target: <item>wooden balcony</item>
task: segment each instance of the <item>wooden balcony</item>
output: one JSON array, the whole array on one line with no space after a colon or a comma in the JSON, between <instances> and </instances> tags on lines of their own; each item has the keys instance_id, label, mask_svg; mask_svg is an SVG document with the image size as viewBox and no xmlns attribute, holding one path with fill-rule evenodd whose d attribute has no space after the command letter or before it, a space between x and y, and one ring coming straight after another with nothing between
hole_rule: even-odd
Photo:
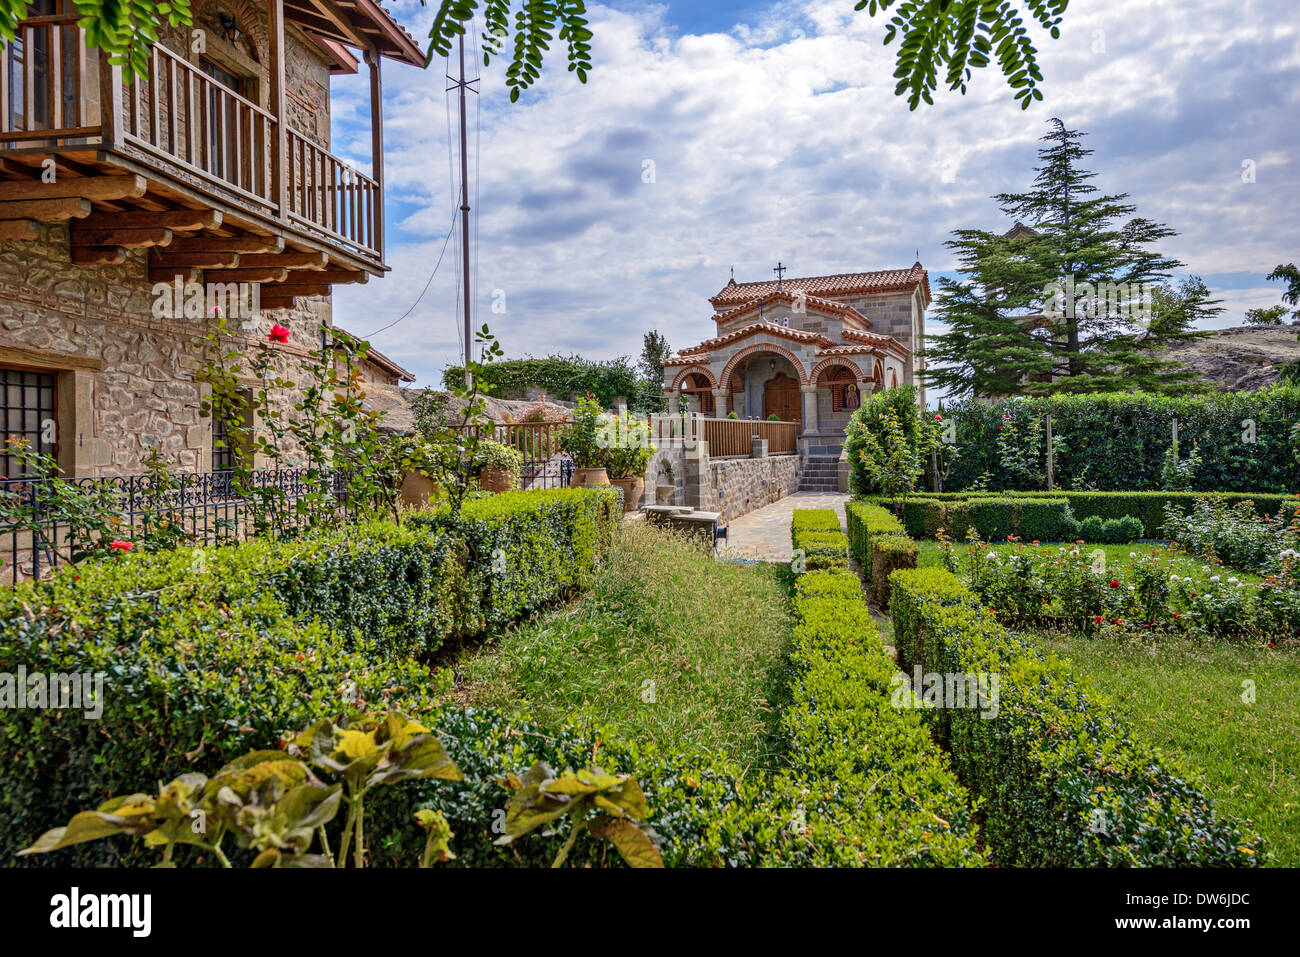
<instances>
[{"instance_id":1,"label":"wooden balcony","mask_svg":"<svg viewBox=\"0 0 1300 957\"><path fill-rule=\"evenodd\" d=\"M290 304L295 295L324 295L335 282L361 282L384 271L382 179L361 172L284 121L283 72L272 69L270 111L229 88L161 44L152 49L149 75L128 84L98 51L88 50L75 15L34 17L21 23L17 40L0 48L0 242L37 238L38 224L71 220L72 261L89 265L122 262L128 249L150 248L150 277L167 280L203 269L210 281L271 283L261 289L264 308ZM379 111L378 55L371 51L372 106ZM375 115L375 168L382 174L382 118Z\"/></svg>"}]
</instances>

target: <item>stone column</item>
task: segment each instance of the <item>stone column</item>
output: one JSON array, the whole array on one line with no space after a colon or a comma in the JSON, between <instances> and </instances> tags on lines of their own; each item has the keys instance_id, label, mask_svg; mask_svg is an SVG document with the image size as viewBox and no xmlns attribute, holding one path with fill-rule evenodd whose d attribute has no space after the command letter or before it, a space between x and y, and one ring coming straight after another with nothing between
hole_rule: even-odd
<instances>
[{"instance_id":1,"label":"stone column","mask_svg":"<svg viewBox=\"0 0 1300 957\"><path fill-rule=\"evenodd\" d=\"M726 400L729 394L729 388L716 388L711 391L714 397L714 417L721 418L726 418Z\"/></svg>"},{"instance_id":2,"label":"stone column","mask_svg":"<svg viewBox=\"0 0 1300 957\"><path fill-rule=\"evenodd\" d=\"M801 386L803 406L803 434L807 435L819 432L817 400L817 388L815 384Z\"/></svg>"}]
</instances>

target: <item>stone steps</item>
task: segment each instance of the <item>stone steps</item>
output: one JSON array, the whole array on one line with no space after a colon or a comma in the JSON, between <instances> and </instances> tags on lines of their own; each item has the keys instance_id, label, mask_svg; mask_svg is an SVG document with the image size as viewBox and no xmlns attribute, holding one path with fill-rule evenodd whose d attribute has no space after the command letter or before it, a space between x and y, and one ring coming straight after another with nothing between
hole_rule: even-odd
<instances>
[{"instance_id":1,"label":"stone steps","mask_svg":"<svg viewBox=\"0 0 1300 957\"><path fill-rule=\"evenodd\" d=\"M839 460L838 456L809 456L804 463L799 486L800 491L822 492L827 491L833 492L838 490Z\"/></svg>"}]
</instances>

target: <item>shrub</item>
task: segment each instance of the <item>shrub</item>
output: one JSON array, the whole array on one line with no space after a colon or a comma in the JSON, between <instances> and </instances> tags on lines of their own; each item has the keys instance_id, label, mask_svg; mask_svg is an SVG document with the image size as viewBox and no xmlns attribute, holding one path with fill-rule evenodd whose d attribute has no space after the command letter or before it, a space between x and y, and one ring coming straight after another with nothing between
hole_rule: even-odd
<instances>
[{"instance_id":1,"label":"shrub","mask_svg":"<svg viewBox=\"0 0 1300 957\"><path fill-rule=\"evenodd\" d=\"M852 500L846 506L846 515L849 539L853 555L864 568L870 568L870 540L873 536L882 534L905 535L907 530L894 514L880 505L862 500Z\"/></svg>"},{"instance_id":2,"label":"shrub","mask_svg":"<svg viewBox=\"0 0 1300 957\"><path fill-rule=\"evenodd\" d=\"M985 472L995 477L995 488L1004 488L1015 479L1001 469L998 428L1007 412L1036 416L1051 414L1053 435L1059 442L1054 467L1057 484L1065 488L1094 488L1104 490L1152 490L1161 488L1163 460L1170 445L1173 419L1177 418L1180 440L1187 445L1197 442L1201 461L1193 480L1194 489L1282 493L1295 491L1296 451L1300 451L1300 441L1287 436L1300 417L1300 384L1296 384L1252 392L1222 392L1180 397L1167 397L1144 393L1113 393L1024 398L991 404L968 400L945 406L943 415L954 423L956 444L960 451L945 487L954 490L970 489ZM1244 421L1250 420L1253 442L1243 441ZM1148 534L1153 536L1160 523L1145 522Z\"/></svg>"},{"instance_id":3,"label":"shrub","mask_svg":"<svg viewBox=\"0 0 1300 957\"><path fill-rule=\"evenodd\" d=\"M1080 521L1079 526L1079 537L1088 542L1098 543L1105 541L1105 526L1107 521L1114 521L1105 519L1098 515L1090 515Z\"/></svg>"},{"instance_id":4,"label":"shrub","mask_svg":"<svg viewBox=\"0 0 1300 957\"><path fill-rule=\"evenodd\" d=\"M796 580L792 702L781 716L781 729L788 742L789 771L777 776L777 794L791 787L810 801L807 813L796 818L795 833L807 829L809 842L818 845L829 839L841 862L880 866L950 866L982 863L967 797L948 769L946 758L931 739L916 709L896 706L900 677L886 653L852 572L838 570L803 574Z\"/></svg>"},{"instance_id":5,"label":"shrub","mask_svg":"<svg viewBox=\"0 0 1300 957\"><path fill-rule=\"evenodd\" d=\"M937 440L936 425L919 406L915 386L902 386L872 395L851 415L847 424L844 448L850 471L849 486L854 495L887 492L893 495L904 495L912 489L923 473L929 452Z\"/></svg>"},{"instance_id":6,"label":"shrub","mask_svg":"<svg viewBox=\"0 0 1300 957\"><path fill-rule=\"evenodd\" d=\"M915 542L906 536L898 535L879 535L872 538L870 544L871 557L870 576L872 595L876 605L882 608L888 607L889 599L889 575L897 569L916 567L918 551Z\"/></svg>"},{"instance_id":7,"label":"shrub","mask_svg":"<svg viewBox=\"0 0 1300 957\"><path fill-rule=\"evenodd\" d=\"M985 540L993 542L1003 541L1011 534L1026 540L1039 541L1053 541L1074 540L1078 531L1078 525L1073 516L1068 501L1061 499L1003 497L993 498L970 498L965 503L969 527L974 527Z\"/></svg>"},{"instance_id":8,"label":"shrub","mask_svg":"<svg viewBox=\"0 0 1300 957\"><path fill-rule=\"evenodd\" d=\"M1165 509L1164 533L1172 540L1191 553L1199 555L1210 554L1229 565L1250 571L1269 572L1279 567L1281 553L1300 548L1300 503L1293 508L1283 508L1273 515L1258 515L1253 502L1243 501L1230 507L1219 501L1196 501L1186 513L1169 503Z\"/></svg>"},{"instance_id":9,"label":"shrub","mask_svg":"<svg viewBox=\"0 0 1300 957\"><path fill-rule=\"evenodd\" d=\"M843 532L839 531L795 531L792 536L794 549L803 553L804 567L811 570L836 567L847 568L849 561L849 541Z\"/></svg>"},{"instance_id":10,"label":"shrub","mask_svg":"<svg viewBox=\"0 0 1300 957\"><path fill-rule=\"evenodd\" d=\"M1262 862L1264 842L1247 827L1217 815L1207 798L1188 782L1184 773L1151 747L1135 741L1119 719L1075 680L1065 662L1042 654L1015 637L973 603L973 596L947 571L935 568L896 572L893 577L891 606L899 649L928 670L944 673L987 673L999 677L997 716L988 719L972 709L943 709L935 712L937 730L948 745L957 774L982 802L983 833L993 859L1001 866L1253 866Z\"/></svg>"},{"instance_id":11,"label":"shrub","mask_svg":"<svg viewBox=\"0 0 1300 957\"><path fill-rule=\"evenodd\" d=\"M793 509L791 531L811 530L820 531L841 531L841 525L838 517L833 510L825 509Z\"/></svg>"},{"instance_id":12,"label":"shrub","mask_svg":"<svg viewBox=\"0 0 1300 957\"><path fill-rule=\"evenodd\" d=\"M251 748L273 748L282 733L354 705L404 711L448 738L438 724L461 719L437 709L438 678L408 656L453 635L464 635L526 613L580 583L602 554L617 523L614 489L508 493L470 503L454 523L445 510L416 517L405 527L373 523L296 544L259 541L210 550L201 569L190 550L145 554L62 571L51 578L0 593L0 672L106 673L103 714L89 721L79 711L0 709L0 849L27 846L46 829L115 793L130 793L143 782L170 779L204 755L214 769ZM87 864L125 860L125 849L111 841L78 849L74 861ZM498 547L504 572L487 575Z\"/></svg>"}]
</instances>

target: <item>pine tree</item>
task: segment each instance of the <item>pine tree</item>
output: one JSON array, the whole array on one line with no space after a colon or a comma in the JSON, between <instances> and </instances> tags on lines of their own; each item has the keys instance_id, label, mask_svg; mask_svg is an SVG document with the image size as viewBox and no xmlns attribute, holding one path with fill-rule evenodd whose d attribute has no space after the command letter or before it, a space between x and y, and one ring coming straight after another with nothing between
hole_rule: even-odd
<instances>
[{"instance_id":1,"label":"pine tree","mask_svg":"<svg viewBox=\"0 0 1300 957\"><path fill-rule=\"evenodd\" d=\"M1199 278L1172 287L1167 279L1183 263L1158 253L1155 244L1176 234L1168 227L1137 216L1127 194L1100 195L1080 162L1093 152L1079 145L1083 134L1054 119L1055 127L1042 140L1035 180L1030 191L995 195L1001 211L1017 225L1005 234L969 229L956 231L947 246L956 253L961 280L939 280L938 318L951 331L931 337L923 353L929 365L925 380L955 395L1001 396L1020 394L1130 390L1182 393L1203 388L1190 371L1157 357L1158 348L1170 339L1195 337L1194 323L1221 311Z\"/></svg>"}]
</instances>

